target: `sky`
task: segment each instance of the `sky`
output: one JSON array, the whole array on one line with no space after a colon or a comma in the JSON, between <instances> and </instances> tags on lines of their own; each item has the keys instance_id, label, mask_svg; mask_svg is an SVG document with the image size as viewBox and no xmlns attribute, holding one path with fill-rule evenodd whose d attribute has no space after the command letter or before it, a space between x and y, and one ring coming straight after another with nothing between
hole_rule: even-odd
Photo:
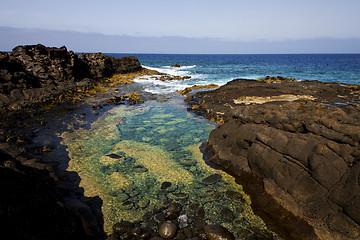
<instances>
[{"instance_id":1,"label":"sky","mask_svg":"<svg viewBox=\"0 0 360 240\"><path fill-rule=\"evenodd\" d=\"M88 0L65 0L61 1L41 0L24 1L16 0L0 0L0 24L2 37L9 36L0 42L0 50L6 50L11 45L22 44L28 37L27 33L35 35L34 31L41 31L42 39L36 39L32 36L29 40L57 44L51 40L50 32L63 33L61 39L68 45L76 47L75 51L108 50L120 50L113 39L113 46L101 46L101 42L96 43L92 37L101 35L103 39L125 38L150 41L154 44L160 44L159 38L177 40L178 45L174 44L169 48L158 46L157 51L169 52L194 51L184 47L183 40L204 41L216 41L215 49L208 49L209 53L216 50L216 46L229 43L232 47L235 43L253 44L258 43L257 51L262 52L261 42L288 43L299 41L316 41L333 39L336 45L328 46L327 52L346 51L351 51L359 53L360 25L360 0L354 0L220 0L184 0L180 1L162 0L104 0L100 1ZM82 49L74 42L82 40L75 38L75 34L84 41L95 42L90 47ZM342 49L337 44L349 44L349 39L353 45ZM129 51L133 48L131 41L127 41ZM297 51L310 51L306 47ZM182 46L183 50L178 48L173 46ZM279 52L288 50L280 48ZM11 29L11 34L5 31ZM245 47L237 51L244 51ZM19 33L14 35L16 29Z\"/></svg>"}]
</instances>

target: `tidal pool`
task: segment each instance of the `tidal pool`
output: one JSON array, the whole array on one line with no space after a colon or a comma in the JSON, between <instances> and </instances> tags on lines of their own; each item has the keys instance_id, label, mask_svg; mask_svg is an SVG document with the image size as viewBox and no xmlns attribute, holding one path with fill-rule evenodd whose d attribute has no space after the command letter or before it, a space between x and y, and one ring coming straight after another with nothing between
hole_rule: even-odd
<instances>
[{"instance_id":1,"label":"tidal pool","mask_svg":"<svg viewBox=\"0 0 360 240\"><path fill-rule=\"evenodd\" d=\"M104 114L88 128L82 128L62 133L62 144L66 146L70 159L68 171L76 171L81 179L80 186L84 188L86 196L100 196L103 201L104 226L106 233L111 233L112 225L117 222L124 220L129 221L139 221L159 208L172 202L177 202L181 204L185 215L194 212L194 206L204 209L204 219L207 224L219 224L229 229L240 240L245 230L249 233L256 231L265 232L272 235L260 218L254 215L250 206L251 200L242 190L241 186L235 183L233 177L219 170L212 168L205 163L200 148L201 144L205 142L210 132L216 126L205 119L195 116L187 111L181 98L173 98L166 102L148 101L142 104L133 106L120 105L113 108Z\"/></svg>"}]
</instances>

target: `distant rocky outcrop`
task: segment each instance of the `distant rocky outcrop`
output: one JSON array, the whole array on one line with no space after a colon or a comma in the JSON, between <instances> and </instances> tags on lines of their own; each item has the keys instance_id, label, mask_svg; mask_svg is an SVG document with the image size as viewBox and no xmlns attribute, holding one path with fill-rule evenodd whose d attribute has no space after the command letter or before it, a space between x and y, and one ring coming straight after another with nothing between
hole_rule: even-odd
<instances>
[{"instance_id":1,"label":"distant rocky outcrop","mask_svg":"<svg viewBox=\"0 0 360 240\"><path fill-rule=\"evenodd\" d=\"M186 100L192 111L221 125L210 133L205 149L209 156L208 160L233 175L251 197L256 211L272 228L288 239L320 239L324 240L341 239L360 239L360 146L360 101L359 94L360 86L352 85L323 83L315 81L288 81L273 83L251 80L239 79L228 83L214 91L201 92L188 96Z\"/></svg>"},{"instance_id":2,"label":"distant rocky outcrop","mask_svg":"<svg viewBox=\"0 0 360 240\"><path fill-rule=\"evenodd\" d=\"M131 56L118 59L101 53L76 54L72 51L67 51L66 47L57 48L40 45L36 45L18 46L13 49L12 53L0 52L0 109L7 110L17 110L35 103L40 103L60 96L65 91L89 87L98 79L104 77L108 77L116 73L123 73L137 71L142 68L137 58Z\"/></svg>"},{"instance_id":3,"label":"distant rocky outcrop","mask_svg":"<svg viewBox=\"0 0 360 240\"><path fill-rule=\"evenodd\" d=\"M175 64L170 67L176 68L179 68L183 66L179 64Z\"/></svg>"}]
</instances>

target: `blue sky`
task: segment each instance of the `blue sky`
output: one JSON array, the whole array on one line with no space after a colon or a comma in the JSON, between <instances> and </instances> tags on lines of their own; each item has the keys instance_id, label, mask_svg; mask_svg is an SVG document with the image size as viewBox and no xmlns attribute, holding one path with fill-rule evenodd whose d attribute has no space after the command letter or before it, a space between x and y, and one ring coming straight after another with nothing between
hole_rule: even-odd
<instances>
[{"instance_id":1,"label":"blue sky","mask_svg":"<svg viewBox=\"0 0 360 240\"><path fill-rule=\"evenodd\" d=\"M102 34L106 37L124 36L143 38L150 38L173 37L195 39L212 39L224 42L241 42L250 43L262 41L281 41L285 42L314 39L360 39L360 0L303 0L299 1L281 0L184 0L180 1L160 0L118 0L88 1L76 0L51 1L37 0L28 1L12 0L0 0L0 26L21 29L29 29L62 31L70 36L73 32ZM9 44L16 44L22 40L11 38ZM0 50L6 50L4 45L0 45ZM41 41L48 42L45 35ZM358 45L353 47L358 50ZM101 45L97 46L101 51ZM331 45L328 50L331 52ZM2 34L7 34L3 30Z\"/></svg>"}]
</instances>

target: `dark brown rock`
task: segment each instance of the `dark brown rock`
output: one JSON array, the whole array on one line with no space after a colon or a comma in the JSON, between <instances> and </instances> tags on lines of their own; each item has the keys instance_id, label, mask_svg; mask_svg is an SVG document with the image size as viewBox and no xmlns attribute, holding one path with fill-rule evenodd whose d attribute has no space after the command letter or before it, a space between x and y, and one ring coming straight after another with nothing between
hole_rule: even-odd
<instances>
[{"instance_id":1,"label":"dark brown rock","mask_svg":"<svg viewBox=\"0 0 360 240\"><path fill-rule=\"evenodd\" d=\"M206 225L204 229L206 235L209 240L235 240L235 239L234 235L225 228L221 226L217 225Z\"/></svg>"},{"instance_id":2,"label":"dark brown rock","mask_svg":"<svg viewBox=\"0 0 360 240\"><path fill-rule=\"evenodd\" d=\"M232 222L235 218L234 214L233 213L229 208L225 207L223 208L222 208L219 214L221 219L223 220L221 221L228 222Z\"/></svg>"},{"instance_id":3,"label":"dark brown rock","mask_svg":"<svg viewBox=\"0 0 360 240\"><path fill-rule=\"evenodd\" d=\"M209 161L233 175L251 197L256 213L262 216L269 226L288 239L357 239L360 233L360 213L357 207L360 203L360 189L359 180L360 166L359 162L360 120L360 100L355 85L321 83L316 81L289 81L285 79L276 84L257 81L239 79L232 81L216 90L191 95L186 98L187 103L192 106L190 110L222 125L211 132L205 147L209 155ZM226 197L238 199L237 193L227 192Z\"/></svg>"},{"instance_id":4,"label":"dark brown rock","mask_svg":"<svg viewBox=\"0 0 360 240\"><path fill-rule=\"evenodd\" d=\"M222 178L220 174L213 174L203 179L202 180L203 183L208 184L212 184L218 181Z\"/></svg>"},{"instance_id":5,"label":"dark brown rock","mask_svg":"<svg viewBox=\"0 0 360 240\"><path fill-rule=\"evenodd\" d=\"M180 213L181 209L182 211L182 206L178 203L173 203L169 204L166 208L167 211L171 212Z\"/></svg>"},{"instance_id":6,"label":"dark brown rock","mask_svg":"<svg viewBox=\"0 0 360 240\"><path fill-rule=\"evenodd\" d=\"M173 223L164 223L159 227L159 231L158 231L160 236L167 239L172 238L176 235L177 231L177 226Z\"/></svg>"},{"instance_id":7,"label":"dark brown rock","mask_svg":"<svg viewBox=\"0 0 360 240\"><path fill-rule=\"evenodd\" d=\"M194 214L194 216L198 217L203 219L205 216L205 211L203 207L197 207L199 208L195 209Z\"/></svg>"},{"instance_id":8,"label":"dark brown rock","mask_svg":"<svg viewBox=\"0 0 360 240\"><path fill-rule=\"evenodd\" d=\"M134 224L128 221L124 221L117 223L113 225L113 231L114 233L118 233L122 234L127 232L131 230L134 226Z\"/></svg>"},{"instance_id":9,"label":"dark brown rock","mask_svg":"<svg viewBox=\"0 0 360 240\"><path fill-rule=\"evenodd\" d=\"M3 109L17 110L29 106L58 98L66 91L73 90L90 88L100 78L109 76L118 73L124 73L137 71L141 70L141 66L137 58L131 56L118 59L101 53L91 53L78 55L71 51L67 51L66 47L57 48L51 47L47 47L40 44L15 47L11 53L0 52L0 110Z\"/></svg>"}]
</instances>

